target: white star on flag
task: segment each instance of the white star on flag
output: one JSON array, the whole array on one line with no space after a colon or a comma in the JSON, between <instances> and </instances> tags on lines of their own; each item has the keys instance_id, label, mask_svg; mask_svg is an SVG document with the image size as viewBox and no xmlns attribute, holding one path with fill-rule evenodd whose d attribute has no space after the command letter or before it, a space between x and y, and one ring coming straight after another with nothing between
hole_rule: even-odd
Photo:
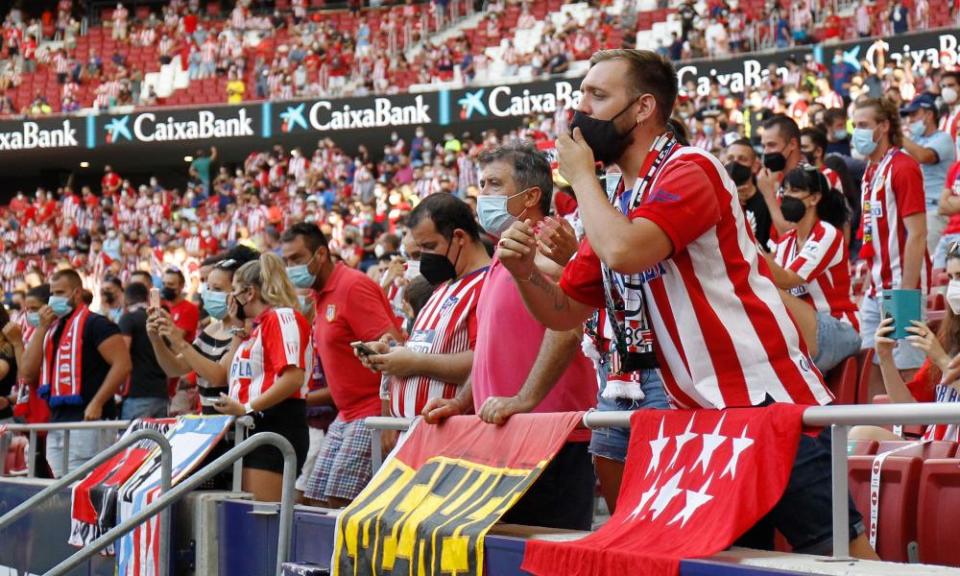
<instances>
[{"instance_id":1,"label":"white star on flag","mask_svg":"<svg viewBox=\"0 0 960 576\"><path fill-rule=\"evenodd\" d=\"M684 490L678 488L679 483L686 469L682 468L661 488L651 507L653 511L652 520L658 518L661 514L669 505L674 498Z\"/></svg>"},{"instance_id":2,"label":"white star on flag","mask_svg":"<svg viewBox=\"0 0 960 576\"><path fill-rule=\"evenodd\" d=\"M702 434L703 442L703 447L697 460L692 467L693 468L700 464L704 474L706 473L710 462L715 451L723 444L727 437L719 434L725 415L723 415L712 433L708 434Z\"/></svg>"},{"instance_id":3,"label":"white star on flag","mask_svg":"<svg viewBox=\"0 0 960 576\"><path fill-rule=\"evenodd\" d=\"M754 443L753 439L746 436L748 426L745 426L742 432L741 437L737 438L732 438L733 444L733 452L730 460L727 466L721 474L720 478L729 473L731 478L735 478L736 468L741 454Z\"/></svg>"},{"instance_id":4,"label":"white star on flag","mask_svg":"<svg viewBox=\"0 0 960 576\"><path fill-rule=\"evenodd\" d=\"M713 476L710 476L703 486L701 487L699 491L685 490L686 494L686 504L682 511L672 518L667 525L675 524L679 519L682 528L698 508L713 499L713 495L706 493L711 483Z\"/></svg>"},{"instance_id":5,"label":"white star on flag","mask_svg":"<svg viewBox=\"0 0 960 576\"><path fill-rule=\"evenodd\" d=\"M668 466L672 468L679 456L684 445L699 435L691 432L691 431L695 417L691 417L685 432L674 437L676 444L676 448L674 453Z\"/></svg>"},{"instance_id":6,"label":"white star on flag","mask_svg":"<svg viewBox=\"0 0 960 576\"><path fill-rule=\"evenodd\" d=\"M656 472L659 466L661 456L663 450L668 443L670 439L669 437L665 438L663 434L664 428L664 419L661 419L658 438L649 442L651 448L652 454L647 471L644 477L648 476L651 472Z\"/></svg>"},{"instance_id":7,"label":"white star on flag","mask_svg":"<svg viewBox=\"0 0 960 576\"><path fill-rule=\"evenodd\" d=\"M628 517L626 521L632 521L643 511L646 505L657 492L660 478L658 477L648 490L642 493L640 501Z\"/></svg>"}]
</instances>

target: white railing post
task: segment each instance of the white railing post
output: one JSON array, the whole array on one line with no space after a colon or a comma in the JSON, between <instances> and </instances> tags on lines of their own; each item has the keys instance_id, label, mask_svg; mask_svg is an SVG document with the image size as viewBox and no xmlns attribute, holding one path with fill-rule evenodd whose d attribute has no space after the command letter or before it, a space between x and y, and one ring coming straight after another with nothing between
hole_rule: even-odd
<instances>
[{"instance_id":1,"label":"white railing post","mask_svg":"<svg viewBox=\"0 0 960 576\"><path fill-rule=\"evenodd\" d=\"M849 498L847 458L848 426L842 425L832 425L831 448L832 474L832 515L833 537L833 558L838 559L847 559L849 555L849 513L848 504Z\"/></svg>"}]
</instances>

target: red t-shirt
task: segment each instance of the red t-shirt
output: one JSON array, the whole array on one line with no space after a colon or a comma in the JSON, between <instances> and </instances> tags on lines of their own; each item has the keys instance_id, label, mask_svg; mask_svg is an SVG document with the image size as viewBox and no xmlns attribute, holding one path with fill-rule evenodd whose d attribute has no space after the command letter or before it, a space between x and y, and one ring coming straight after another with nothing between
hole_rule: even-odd
<instances>
[{"instance_id":1,"label":"red t-shirt","mask_svg":"<svg viewBox=\"0 0 960 576\"><path fill-rule=\"evenodd\" d=\"M380 388L381 376L364 367L354 354L351 342L377 340L391 330L399 331L399 326L384 293L378 285L363 273L338 263L322 290L314 292L316 314L313 329L314 345L323 367L329 389L342 419L347 422L381 414Z\"/></svg>"},{"instance_id":2,"label":"red t-shirt","mask_svg":"<svg viewBox=\"0 0 960 576\"><path fill-rule=\"evenodd\" d=\"M184 300L177 304L168 303L169 312L175 325L185 332L184 338L188 342L192 342L195 338L199 320L199 310L198 306L186 300Z\"/></svg>"}]
</instances>

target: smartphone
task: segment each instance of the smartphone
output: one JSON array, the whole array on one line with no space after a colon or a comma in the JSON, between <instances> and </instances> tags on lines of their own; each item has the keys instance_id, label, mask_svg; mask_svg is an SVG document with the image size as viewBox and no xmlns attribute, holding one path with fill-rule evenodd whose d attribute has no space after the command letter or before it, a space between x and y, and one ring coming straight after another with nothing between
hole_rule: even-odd
<instances>
[{"instance_id":1,"label":"smartphone","mask_svg":"<svg viewBox=\"0 0 960 576\"><path fill-rule=\"evenodd\" d=\"M366 356L375 355L378 353L371 348L367 346L361 341L356 341L351 343L351 346L361 355Z\"/></svg>"},{"instance_id":2,"label":"smartphone","mask_svg":"<svg viewBox=\"0 0 960 576\"><path fill-rule=\"evenodd\" d=\"M152 308L159 308L161 305L161 294L159 288L151 288L150 293L149 306Z\"/></svg>"},{"instance_id":3,"label":"smartphone","mask_svg":"<svg viewBox=\"0 0 960 576\"><path fill-rule=\"evenodd\" d=\"M212 407L219 404L221 400L217 397L211 397L201 396L200 398L201 406L206 407Z\"/></svg>"}]
</instances>

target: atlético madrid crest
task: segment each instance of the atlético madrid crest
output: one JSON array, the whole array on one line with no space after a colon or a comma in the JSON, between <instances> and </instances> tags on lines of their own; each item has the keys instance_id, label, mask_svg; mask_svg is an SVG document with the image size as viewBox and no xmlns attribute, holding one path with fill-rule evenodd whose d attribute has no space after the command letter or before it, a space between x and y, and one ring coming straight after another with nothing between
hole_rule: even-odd
<instances>
[{"instance_id":1,"label":"atl\u00e9tico madrid crest","mask_svg":"<svg viewBox=\"0 0 960 576\"><path fill-rule=\"evenodd\" d=\"M328 322L333 322L336 316L336 304L328 304L325 313L325 317Z\"/></svg>"}]
</instances>

